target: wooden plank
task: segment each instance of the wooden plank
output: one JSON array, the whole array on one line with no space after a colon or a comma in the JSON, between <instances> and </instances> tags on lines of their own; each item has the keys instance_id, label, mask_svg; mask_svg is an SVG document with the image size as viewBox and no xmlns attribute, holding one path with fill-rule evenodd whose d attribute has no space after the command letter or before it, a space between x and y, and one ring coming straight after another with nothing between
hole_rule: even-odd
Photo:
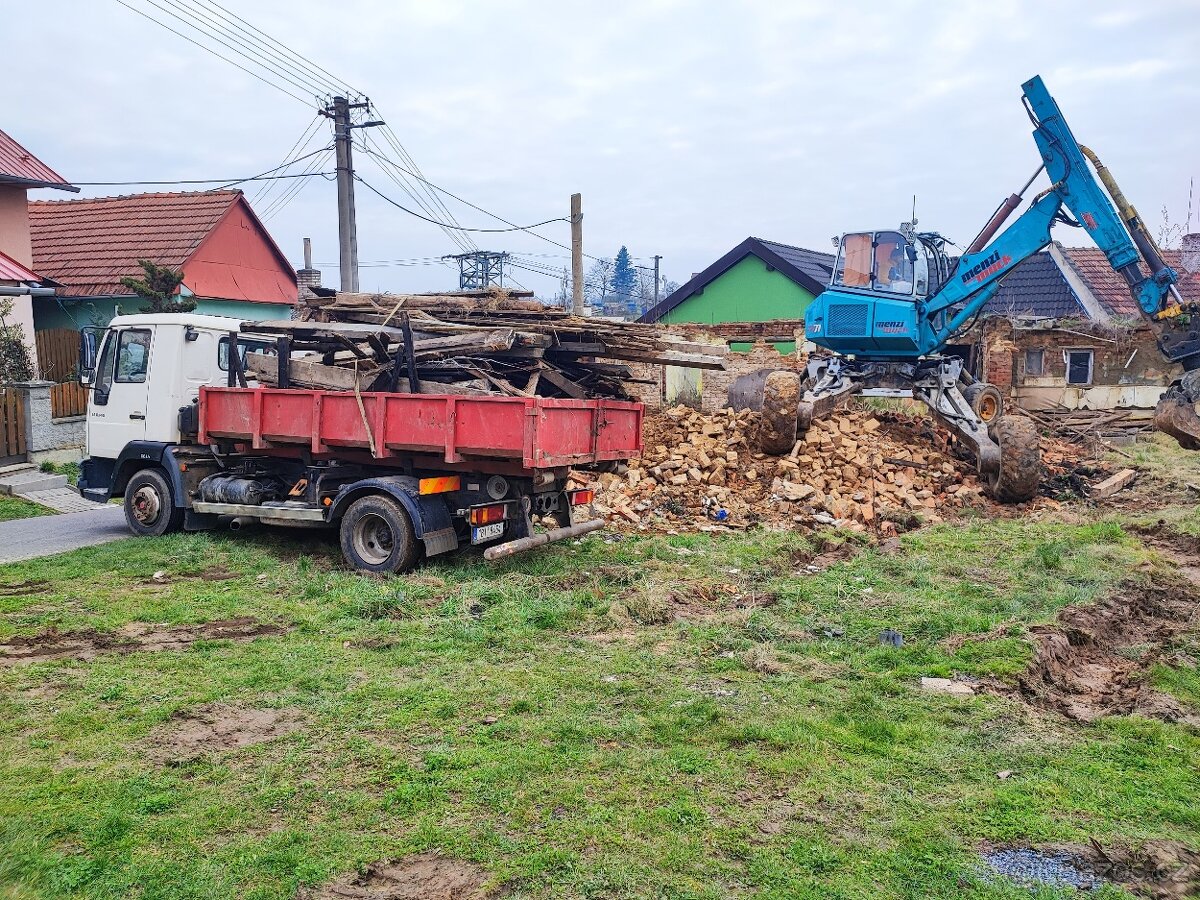
<instances>
[{"instance_id":1,"label":"wooden plank","mask_svg":"<svg viewBox=\"0 0 1200 900\"><path fill-rule=\"evenodd\" d=\"M574 399L588 399L588 392L553 368L547 367L542 372L542 378L549 382Z\"/></svg>"},{"instance_id":2,"label":"wooden plank","mask_svg":"<svg viewBox=\"0 0 1200 900\"><path fill-rule=\"evenodd\" d=\"M1089 490L1089 496L1099 499L1112 496L1130 485L1136 477L1136 472L1132 469L1123 469L1096 485L1092 486Z\"/></svg>"}]
</instances>

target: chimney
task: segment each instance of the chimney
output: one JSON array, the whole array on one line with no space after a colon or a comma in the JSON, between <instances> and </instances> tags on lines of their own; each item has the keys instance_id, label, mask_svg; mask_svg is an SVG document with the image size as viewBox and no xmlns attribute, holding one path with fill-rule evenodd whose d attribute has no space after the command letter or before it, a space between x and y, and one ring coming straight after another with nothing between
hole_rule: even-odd
<instances>
[{"instance_id":1,"label":"chimney","mask_svg":"<svg viewBox=\"0 0 1200 900\"><path fill-rule=\"evenodd\" d=\"M1181 268L1190 273L1200 272L1200 233L1184 234L1181 241Z\"/></svg>"},{"instance_id":2,"label":"chimney","mask_svg":"<svg viewBox=\"0 0 1200 900\"><path fill-rule=\"evenodd\" d=\"M321 272L312 267L312 251L310 238L306 237L303 239L304 251L304 267L296 272L298 285L301 289L308 288L321 288Z\"/></svg>"}]
</instances>

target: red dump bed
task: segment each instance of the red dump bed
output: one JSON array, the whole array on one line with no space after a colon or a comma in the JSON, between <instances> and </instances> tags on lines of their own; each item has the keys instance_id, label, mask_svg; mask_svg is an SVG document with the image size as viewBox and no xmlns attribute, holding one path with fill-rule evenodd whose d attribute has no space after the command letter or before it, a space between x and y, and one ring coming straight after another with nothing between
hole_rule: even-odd
<instances>
[{"instance_id":1,"label":"red dump bed","mask_svg":"<svg viewBox=\"0 0 1200 900\"><path fill-rule=\"evenodd\" d=\"M366 393L295 389L204 387L200 388L198 441L203 444L232 440L269 452L270 448L306 449L326 457L347 450L372 452L382 462L414 454L435 455L453 466L479 459L518 465L524 469L552 468L635 457L641 453L642 404L627 401Z\"/></svg>"}]
</instances>

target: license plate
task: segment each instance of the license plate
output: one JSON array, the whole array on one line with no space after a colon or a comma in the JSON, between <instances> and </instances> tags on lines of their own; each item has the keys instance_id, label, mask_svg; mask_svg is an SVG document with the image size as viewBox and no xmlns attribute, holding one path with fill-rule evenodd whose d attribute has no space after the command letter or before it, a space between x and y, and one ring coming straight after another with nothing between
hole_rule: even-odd
<instances>
[{"instance_id":1,"label":"license plate","mask_svg":"<svg viewBox=\"0 0 1200 900\"><path fill-rule=\"evenodd\" d=\"M500 522L483 526L473 527L471 537L472 543L476 544L495 539L502 536L504 532L505 522Z\"/></svg>"}]
</instances>

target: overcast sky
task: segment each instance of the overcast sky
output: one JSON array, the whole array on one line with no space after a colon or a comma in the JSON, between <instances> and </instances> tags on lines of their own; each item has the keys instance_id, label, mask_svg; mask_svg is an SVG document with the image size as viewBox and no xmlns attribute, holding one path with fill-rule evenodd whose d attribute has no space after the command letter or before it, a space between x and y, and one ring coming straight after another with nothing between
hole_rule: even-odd
<instances>
[{"instance_id":1,"label":"overcast sky","mask_svg":"<svg viewBox=\"0 0 1200 900\"><path fill-rule=\"evenodd\" d=\"M664 275L682 282L749 235L825 250L836 232L895 225L909 217L915 193L920 226L966 244L1004 196L1020 187L1039 162L1020 100L1020 83L1041 73L1079 139L1100 154L1146 219L1157 226L1164 204L1175 221L1186 219L1190 178L1200 173L1200 4L1196 0L1123 2L855 2L487 2L364 0L220 0L222 4L339 78L366 92L430 181L518 225L567 215L570 193L583 193L586 253L611 257L623 243L637 259L662 254ZM75 182L242 177L278 166L316 111L109 0L6 4L2 127L68 179ZM459 250L440 229L393 208L359 186L359 258L364 264L435 257ZM335 185L315 178L267 223L281 248L298 264L303 236L312 236L326 285L338 283ZM362 267L363 290L423 290L456 287L455 273L435 263ZM566 250L521 233L472 236L485 249L507 250L556 268L567 265ZM365 181L412 206L367 156L358 165ZM496 227L497 221L446 198L462 225ZM520 283L550 296L553 280L517 270ZM186 33L192 32L144 0L127 0ZM560 222L538 230L568 244L569 227ZM141 190L87 187L84 197ZM290 182L280 182L256 209L265 210ZM1078 244L1082 233L1058 228L1057 239ZM311 148L328 144L327 125Z\"/></svg>"}]
</instances>

